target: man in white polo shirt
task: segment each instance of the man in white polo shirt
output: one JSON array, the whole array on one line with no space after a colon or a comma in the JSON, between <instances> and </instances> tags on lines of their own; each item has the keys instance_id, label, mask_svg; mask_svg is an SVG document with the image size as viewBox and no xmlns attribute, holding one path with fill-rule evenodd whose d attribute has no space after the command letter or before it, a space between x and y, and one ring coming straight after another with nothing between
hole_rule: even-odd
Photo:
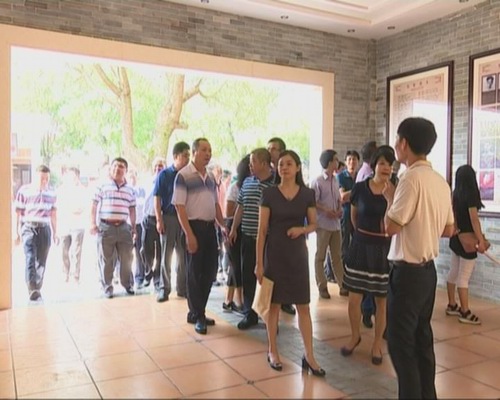
<instances>
[{"instance_id":1,"label":"man in white polo shirt","mask_svg":"<svg viewBox=\"0 0 500 400\"><path fill-rule=\"evenodd\" d=\"M430 323L434 305L437 279L434 260L439 254L439 237L451 237L454 231L454 221L452 209L450 188L445 179L434 170L426 158L436 141L437 136L433 123L423 118L406 118L399 126L395 146L397 159L407 166L407 170L402 177L396 189L391 185L387 187L384 192L388 205L385 217L386 232L393 237L388 257L391 267L388 297L388 348L398 378L399 398L436 399L435 381L435 359L432 328Z\"/></svg>"}]
</instances>

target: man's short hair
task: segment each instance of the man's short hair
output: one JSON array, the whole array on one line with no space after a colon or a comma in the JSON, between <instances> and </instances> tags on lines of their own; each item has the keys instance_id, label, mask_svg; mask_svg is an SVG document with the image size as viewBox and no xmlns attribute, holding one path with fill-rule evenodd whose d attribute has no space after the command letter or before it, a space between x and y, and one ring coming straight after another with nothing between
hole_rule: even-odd
<instances>
[{"instance_id":1,"label":"man's short hair","mask_svg":"<svg viewBox=\"0 0 500 400\"><path fill-rule=\"evenodd\" d=\"M152 166L153 168L157 166L158 164L165 165L165 159L161 157L158 156L153 159Z\"/></svg>"},{"instance_id":2,"label":"man's short hair","mask_svg":"<svg viewBox=\"0 0 500 400\"><path fill-rule=\"evenodd\" d=\"M376 142L374 141L370 141L366 143L362 147L361 151L361 155L364 163L365 162L370 162L371 159L377 148Z\"/></svg>"},{"instance_id":3,"label":"man's short hair","mask_svg":"<svg viewBox=\"0 0 500 400\"><path fill-rule=\"evenodd\" d=\"M203 141L209 143L208 139L204 138L198 138L193 141L191 152L192 150L193 154L195 152L199 149L200 143Z\"/></svg>"},{"instance_id":4,"label":"man's short hair","mask_svg":"<svg viewBox=\"0 0 500 400\"><path fill-rule=\"evenodd\" d=\"M428 155L432 149L437 139L437 134L433 123L425 118L419 117L409 117L401 122L398 128L397 133L400 138L406 140L410 148L415 155Z\"/></svg>"},{"instance_id":5,"label":"man's short hair","mask_svg":"<svg viewBox=\"0 0 500 400\"><path fill-rule=\"evenodd\" d=\"M360 156L358 152L355 150L348 150L346 153L345 159L346 159L350 156L352 157L356 157L358 161L360 160Z\"/></svg>"},{"instance_id":6,"label":"man's short hair","mask_svg":"<svg viewBox=\"0 0 500 400\"><path fill-rule=\"evenodd\" d=\"M80 177L80 169L77 167L73 166L66 168L66 172L72 172L78 177Z\"/></svg>"},{"instance_id":7,"label":"man's short hair","mask_svg":"<svg viewBox=\"0 0 500 400\"><path fill-rule=\"evenodd\" d=\"M322 152L319 160L322 168L325 169L327 168L329 163L333 161L337 153L332 149L327 149Z\"/></svg>"},{"instance_id":8,"label":"man's short hair","mask_svg":"<svg viewBox=\"0 0 500 400\"><path fill-rule=\"evenodd\" d=\"M184 151L189 150L190 150L189 144L183 141L182 141L176 143L173 148L173 152L172 153L174 157L179 154L182 154Z\"/></svg>"},{"instance_id":9,"label":"man's short hair","mask_svg":"<svg viewBox=\"0 0 500 400\"><path fill-rule=\"evenodd\" d=\"M261 162L266 163L270 165L271 163L271 156L267 149L265 148L256 148L258 149L254 149L251 153L255 158Z\"/></svg>"},{"instance_id":10,"label":"man's short hair","mask_svg":"<svg viewBox=\"0 0 500 400\"><path fill-rule=\"evenodd\" d=\"M125 158L119 157L117 157L113 159L110 165L111 165L116 162L123 163L128 171L128 163Z\"/></svg>"},{"instance_id":11,"label":"man's short hair","mask_svg":"<svg viewBox=\"0 0 500 400\"><path fill-rule=\"evenodd\" d=\"M48 166L41 164L43 165L38 166L36 170L36 172L46 173L50 173L50 168Z\"/></svg>"},{"instance_id":12,"label":"man's short hair","mask_svg":"<svg viewBox=\"0 0 500 400\"><path fill-rule=\"evenodd\" d=\"M272 143L278 143L280 148L280 151L282 151L286 150L286 145L283 139L282 139L278 137L274 137L270 139L269 139L267 143L269 144Z\"/></svg>"}]
</instances>

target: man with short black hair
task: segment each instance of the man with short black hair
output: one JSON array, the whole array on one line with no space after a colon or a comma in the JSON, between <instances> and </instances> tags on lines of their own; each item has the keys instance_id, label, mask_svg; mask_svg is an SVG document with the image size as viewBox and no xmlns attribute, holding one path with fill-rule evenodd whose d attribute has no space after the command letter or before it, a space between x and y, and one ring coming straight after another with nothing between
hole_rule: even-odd
<instances>
[{"instance_id":1,"label":"man with short black hair","mask_svg":"<svg viewBox=\"0 0 500 400\"><path fill-rule=\"evenodd\" d=\"M211 145L206 138L198 138L193 143L192 148L193 160L178 172L175 181L172 202L175 206L180 224L184 233L187 251L187 295L189 310L187 321L195 324L195 331L199 334L207 334L207 326L215 325L215 321L205 315L206 306L213 282L216 276L218 264L218 251L215 227L215 221L224 232L226 231L220 206L218 202L215 178L206 170L212 155Z\"/></svg>"},{"instance_id":2,"label":"man with short black hair","mask_svg":"<svg viewBox=\"0 0 500 400\"><path fill-rule=\"evenodd\" d=\"M450 187L441 175L432 169L427 157L436 141L437 136L433 123L423 118L410 117L404 120L398 127L395 148L397 159L406 165L407 169L394 190L394 185L387 185L383 193L388 203L385 219L386 232L393 236L388 257L391 267L388 297L388 348L398 378L399 398L406 399L413 398L436 399L435 382L435 359L431 321L434 306L437 278L434 260L439 254L439 237L451 237L455 231Z\"/></svg>"},{"instance_id":3,"label":"man with short black hair","mask_svg":"<svg viewBox=\"0 0 500 400\"><path fill-rule=\"evenodd\" d=\"M101 282L105 297L110 299L114 296L114 292L112 279L116 260L114 256L115 250L119 261L120 283L125 289L127 294L131 295L135 294L133 287L134 281L131 269L134 237L136 236L136 215L135 208L136 202L134 189L126 181L126 176L128 164L124 158L118 157L112 161L110 169L110 177L97 187L91 209L91 224L90 233L93 235L97 234ZM97 220L97 211L99 207L99 212Z\"/></svg>"},{"instance_id":4,"label":"man with short black hair","mask_svg":"<svg viewBox=\"0 0 500 400\"><path fill-rule=\"evenodd\" d=\"M21 186L16 196L16 220L17 234L15 240L16 245L20 243L22 239L26 262L25 271L25 278L29 293L29 300L36 301L40 299L47 259L52 240L57 244L59 240L56 233L57 226L56 193L49 185L50 177L50 170L46 165L41 165L36 170L35 180L30 184Z\"/></svg>"},{"instance_id":5,"label":"man with short black hair","mask_svg":"<svg viewBox=\"0 0 500 400\"><path fill-rule=\"evenodd\" d=\"M342 210L339 187L335 174L338 164L337 154L333 149L329 149L322 152L320 156L320 163L324 172L311 182L311 187L315 193L318 218L318 226L316 230L317 248L315 258L315 273L316 281L320 297L326 299L330 298L327 286L327 281L324 270L324 264L327 252L329 250L334 271L340 289L342 289L344 272L341 257L341 244L340 219L342 215Z\"/></svg>"},{"instance_id":6,"label":"man with short black hair","mask_svg":"<svg viewBox=\"0 0 500 400\"><path fill-rule=\"evenodd\" d=\"M187 143L182 141L175 144L172 152L174 161L171 165L160 172L156 180L153 192L154 196L154 210L155 214L156 230L161 237L161 265L160 269L155 268L154 273L154 284L157 295L157 301L162 302L168 300L172 285L171 280L171 270L172 256L175 249L177 259L176 272L176 292L179 297L186 298L186 266L185 245L181 236L182 232L176 209L172 201L175 179L179 171L185 167L189 162L190 156L190 148Z\"/></svg>"}]
</instances>

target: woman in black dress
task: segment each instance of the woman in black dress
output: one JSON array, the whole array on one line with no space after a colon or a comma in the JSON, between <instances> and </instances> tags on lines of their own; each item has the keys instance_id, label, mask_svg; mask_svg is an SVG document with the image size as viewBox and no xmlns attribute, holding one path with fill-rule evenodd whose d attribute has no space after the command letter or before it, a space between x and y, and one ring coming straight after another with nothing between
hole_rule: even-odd
<instances>
[{"instance_id":1,"label":"woman in black dress","mask_svg":"<svg viewBox=\"0 0 500 400\"><path fill-rule=\"evenodd\" d=\"M374 295L376 305L375 324L375 335L372 347L371 358L374 365L382 364L382 346L383 334L386 324L386 300L389 277L389 267L387 257L389 250L391 239L385 232L384 217L388 203L382 193L386 185L391 185L392 165L395 159L394 150L388 146L380 146L372 158L370 164L375 176L364 181L356 183L351 192L351 218L354 230L353 239L350 246L344 280L344 284L349 293L349 301L348 310L351 328L351 339L347 346L342 347L341 352L342 356L350 356L361 341L360 331L361 309L362 294L369 293Z\"/></svg>"},{"instance_id":2,"label":"woman in black dress","mask_svg":"<svg viewBox=\"0 0 500 400\"><path fill-rule=\"evenodd\" d=\"M312 326L309 308L310 296L308 253L305 236L316 229L315 191L306 187L303 181L299 156L294 151L286 151L280 154L277 170L281 180L277 186L264 189L259 214L259 226L257 240L257 257L255 273L260 283L264 275L274 282L273 292L267 326L269 346L268 361L272 368L278 370L282 369L277 347L276 339L279 315L281 304L296 304L298 312L299 326L303 339L305 351L302 361L302 367L318 376L325 376L325 371L320 368L314 357L313 351ZM307 219L307 225L303 224Z\"/></svg>"}]
</instances>

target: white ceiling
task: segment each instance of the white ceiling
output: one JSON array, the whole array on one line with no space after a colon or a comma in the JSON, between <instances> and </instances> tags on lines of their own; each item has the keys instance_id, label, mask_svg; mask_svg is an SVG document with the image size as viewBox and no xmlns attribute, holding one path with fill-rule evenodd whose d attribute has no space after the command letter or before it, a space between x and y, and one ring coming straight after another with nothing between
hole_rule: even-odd
<instances>
[{"instance_id":1,"label":"white ceiling","mask_svg":"<svg viewBox=\"0 0 500 400\"><path fill-rule=\"evenodd\" d=\"M316 0L167 0L171 2L265 20L322 31L364 39L378 39L448 15L456 13L479 4L486 0ZM389 31L390 25L396 28ZM356 30L350 34L347 30Z\"/></svg>"}]
</instances>

